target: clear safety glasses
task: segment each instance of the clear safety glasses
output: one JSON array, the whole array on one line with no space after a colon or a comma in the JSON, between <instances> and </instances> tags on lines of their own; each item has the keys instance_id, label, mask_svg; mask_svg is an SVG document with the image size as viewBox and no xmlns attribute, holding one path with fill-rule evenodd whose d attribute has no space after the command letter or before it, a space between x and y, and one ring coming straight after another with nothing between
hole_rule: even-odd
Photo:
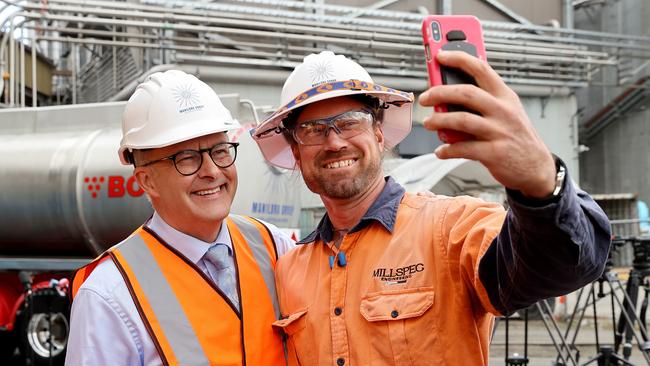
<instances>
[{"instance_id":1,"label":"clear safety glasses","mask_svg":"<svg viewBox=\"0 0 650 366\"><path fill-rule=\"evenodd\" d=\"M320 145L324 143L329 133L330 129L337 133L343 139L348 139L358 135L363 132L369 130L374 121L374 115L369 109L358 109L349 111L333 116L327 118L311 120L297 123L293 129L292 134L295 140L302 145Z\"/></svg>"}]
</instances>

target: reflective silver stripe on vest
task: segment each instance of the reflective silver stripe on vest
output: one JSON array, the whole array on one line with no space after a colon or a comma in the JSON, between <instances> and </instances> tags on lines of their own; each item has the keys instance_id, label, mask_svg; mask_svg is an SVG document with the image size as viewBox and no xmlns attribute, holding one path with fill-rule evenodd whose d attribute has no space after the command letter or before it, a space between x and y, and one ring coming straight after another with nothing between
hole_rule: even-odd
<instances>
[{"instance_id":1,"label":"reflective silver stripe on vest","mask_svg":"<svg viewBox=\"0 0 650 366\"><path fill-rule=\"evenodd\" d=\"M236 225L251 249L263 277L273 304L276 319L280 319L280 313L275 284L274 269L272 266L270 256L261 234L256 226L244 217L236 215L230 215L230 217Z\"/></svg>"},{"instance_id":2,"label":"reflective silver stripe on vest","mask_svg":"<svg viewBox=\"0 0 650 366\"><path fill-rule=\"evenodd\" d=\"M118 248L137 279L169 343L177 361L183 365L210 365L209 361L203 350L193 329L176 296L166 280L150 250L139 235L135 235L123 241Z\"/></svg>"}]
</instances>

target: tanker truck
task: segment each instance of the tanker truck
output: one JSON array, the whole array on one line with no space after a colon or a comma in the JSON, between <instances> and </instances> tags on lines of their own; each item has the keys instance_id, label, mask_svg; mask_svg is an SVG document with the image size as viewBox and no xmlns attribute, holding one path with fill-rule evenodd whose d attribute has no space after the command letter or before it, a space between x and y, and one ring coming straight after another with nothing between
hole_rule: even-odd
<instances>
[{"instance_id":1,"label":"tanker truck","mask_svg":"<svg viewBox=\"0 0 650 366\"><path fill-rule=\"evenodd\" d=\"M126 102L116 102L5 110L0 111L0 360L23 364L41 365L62 364L65 356L69 323L68 283L73 271L123 239L151 215L153 209L132 175L132 167L121 165L116 153L121 135L121 115ZM247 131L258 121L254 104L235 95L221 95L224 104L242 124L242 128L232 134L230 139L240 142L236 164L239 176L239 184L232 212L256 217L289 231L294 238L299 237L300 197L309 194L298 174L268 166Z\"/></svg>"}]
</instances>

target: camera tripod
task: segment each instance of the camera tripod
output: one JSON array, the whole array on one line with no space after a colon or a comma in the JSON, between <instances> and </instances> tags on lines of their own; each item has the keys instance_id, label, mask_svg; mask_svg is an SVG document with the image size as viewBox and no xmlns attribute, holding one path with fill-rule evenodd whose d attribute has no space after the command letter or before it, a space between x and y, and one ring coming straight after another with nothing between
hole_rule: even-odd
<instances>
[{"instance_id":1,"label":"camera tripod","mask_svg":"<svg viewBox=\"0 0 650 366\"><path fill-rule=\"evenodd\" d=\"M612 271L611 253L603 273L598 280L592 283L588 290L582 288L579 292L575 307L566 329L565 337L569 338L576 317L579 317L571 339L570 346L559 351L556 365L567 365L560 361L560 355L564 352L576 352L577 359L580 352L576 349L575 344L581 323L587 310L591 306L593 310L597 354L581 365L597 364L598 366L619 365L633 365L629 360L632 349L632 339L634 338L646 362L650 366L650 345L645 323L645 315L650 287L650 283L646 277L650 277L650 239L626 238L613 241L612 246L612 252L630 241L633 245L635 257L628 281L625 290L616 272ZM609 296L611 303L611 318L613 322L614 346L601 345L599 337L596 302ZM641 283L645 291L645 296L639 316L635 313L639 291ZM616 303L621 309L617 323L615 309ZM618 354L621 345L623 345L623 356ZM588 293L583 303L582 297L585 293ZM636 323L639 327L638 332L635 327ZM605 291L605 283L609 291ZM622 293L622 298L617 292Z\"/></svg>"},{"instance_id":2,"label":"camera tripod","mask_svg":"<svg viewBox=\"0 0 650 366\"><path fill-rule=\"evenodd\" d=\"M626 288L626 296L621 313L615 335L614 351L618 352L621 345L624 359L628 360L631 354L632 348L631 342L635 332L634 325L634 320L638 321L643 343L640 343L637 336L637 342L645 354L650 350L650 344L648 341L646 318L646 313L648 305L648 298L650 294L650 259L650 238L634 238L631 240L634 251L634 256L633 267L630 273ZM642 287L644 291L643 300L641 306L638 319L632 319L632 322L623 322L624 315L634 314L636 309L639 291Z\"/></svg>"},{"instance_id":3,"label":"camera tripod","mask_svg":"<svg viewBox=\"0 0 650 366\"><path fill-rule=\"evenodd\" d=\"M632 350L632 340L634 339L646 362L650 366L650 344L645 322L645 318L650 292L650 238L633 238L616 239L611 246L613 251L628 243L632 243L634 250L634 263L625 289L616 272L612 270L611 252L603 274L589 286L584 287L578 291L576 303L566 328L563 333L552 316L552 309L544 299L536 304L545 326L557 352L557 356L554 365L559 366L571 365L575 366L594 365L602 366L617 365L633 365L629 360ZM580 352L575 345L582 321L589 307L593 310L597 354L580 364ZM596 302L608 297L611 302L611 318L613 323L614 345L601 345L598 330L598 317ZM506 366L525 365L529 362L527 352L527 311L524 311L525 331L524 355L508 355L508 318L506 318ZM639 316L635 313L640 289L645 290ZM621 309L617 323L616 304ZM622 357L618 352L622 345ZM638 330L634 327L638 323Z\"/></svg>"},{"instance_id":4,"label":"camera tripod","mask_svg":"<svg viewBox=\"0 0 650 366\"><path fill-rule=\"evenodd\" d=\"M541 300L535 304L553 344L558 354L558 359L562 362L556 362L556 365L567 365L570 361L572 365L577 365L577 358L571 353L564 355L561 349L571 349L566 339L566 335L563 335L558 325L552 316L552 310L547 300ZM521 355L516 353L512 355L509 354L509 323L510 317L505 317L505 334L506 338L505 347L505 366L511 366L526 365L529 363L528 352L528 309L524 309L519 315L523 314L524 328L524 353ZM496 332L497 322L493 330L493 337Z\"/></svg>"}]
</instances>

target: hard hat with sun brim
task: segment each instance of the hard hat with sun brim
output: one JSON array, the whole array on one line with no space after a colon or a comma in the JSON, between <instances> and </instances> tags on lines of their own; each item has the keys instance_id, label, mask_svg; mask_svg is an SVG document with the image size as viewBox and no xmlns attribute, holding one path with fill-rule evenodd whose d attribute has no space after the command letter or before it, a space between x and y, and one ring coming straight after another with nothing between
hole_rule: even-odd
<instances>
[{"instance_id":1,"label":"hard hat with sun brim","mask_svg":"<svg viewBox=\"0 0 650 366\"><path fill-rule=\"evenodd\" d=\"M336 55L330 51L307 55L302 64L298 65L290 75L284 84L281 95L281 107L251 132L251 134L268 162L281 168L296 169L296 163L292 153L289 142L282 133L281 123L291 111L315 102L333 98L358 94L366 94L380 99L387 108L384 112L384 116L381 128L388 148L392 148L408 135L411 129L411 122L414 96L412 94L375 84L369 74L357 63L341 55Z\"/></svg>"},{"instance_id":2,"label":"hard hat with sun brim","mask_svg":"<svg viewBox=\"0 0 650 366\"><path fill-rule=\"evenodd\" d=\"M121 162L125 165L133 164L132 157L132 150L160 148L214 133L230 131L240 128L239 122L232 118L231 113L226 109L213 89L193 75L177 70L170 70L152 74L143 83L139 84L127 103L123 114L122 127L123 135L118 153Z\"/></svg>"}]
</instances>

